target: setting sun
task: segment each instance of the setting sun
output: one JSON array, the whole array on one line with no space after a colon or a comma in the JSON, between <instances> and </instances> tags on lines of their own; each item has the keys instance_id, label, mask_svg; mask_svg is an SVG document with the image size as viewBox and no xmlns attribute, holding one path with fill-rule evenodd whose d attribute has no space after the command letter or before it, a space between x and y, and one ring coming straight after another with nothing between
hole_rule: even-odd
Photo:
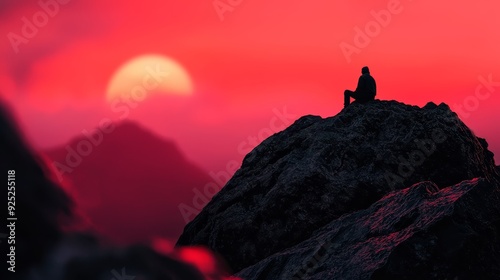
<instances>
[{"instance_id":1,"label":"setting sun","mask_svg":"<svg viewBox=\"0 0 500 280\"><path fill-rule=\"evenodd\" d=\"M131 95L137 99L144 99L148 93L153 93L176 94L187 95L192 93L193 87L191 79L188 73L181 64L170 58L160 55L143 55L130 60L120 67L113 75L108 85L106 98L110 101L118 97Z\"/></svg>"}]
</instances>

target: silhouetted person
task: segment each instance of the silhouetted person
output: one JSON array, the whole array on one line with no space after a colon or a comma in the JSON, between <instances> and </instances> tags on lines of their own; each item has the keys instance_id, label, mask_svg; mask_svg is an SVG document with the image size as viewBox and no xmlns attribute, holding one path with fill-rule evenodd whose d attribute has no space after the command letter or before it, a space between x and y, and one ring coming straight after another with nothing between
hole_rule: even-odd
<instances>
[{"instance_id":1,"label":"silhouetted person","mask_svg":"<svg viewBox=\"0 0 500 280\"><path fill-rule=\"evenodd\" d=\"M359 79L357 87L355 91L345 90L344 95L344 107L347 107L350 103L350 98L352 97L357 101L361 103L365 103L369 101L374 100L376 93L376 83L374 79L370 74L369 68L365 65L362 69L362 74Z\"/></svg>"}]
</instances>

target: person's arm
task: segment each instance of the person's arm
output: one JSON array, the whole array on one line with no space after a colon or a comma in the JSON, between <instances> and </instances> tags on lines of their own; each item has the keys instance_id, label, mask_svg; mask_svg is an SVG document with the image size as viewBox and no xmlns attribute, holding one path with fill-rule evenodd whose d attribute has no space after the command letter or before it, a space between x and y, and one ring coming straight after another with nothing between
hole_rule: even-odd
<instances>
[{"instance_id":1,"label":"person's arm","mask_svg":"<svg viewBox=\"0 0 500 280\"><path fill-rule=\"evenodd\" d=\"M358 80L358 82L355 92L359 92L365 87L364 82L363 76L360 76Z\"/></svg>"}]
</instances>

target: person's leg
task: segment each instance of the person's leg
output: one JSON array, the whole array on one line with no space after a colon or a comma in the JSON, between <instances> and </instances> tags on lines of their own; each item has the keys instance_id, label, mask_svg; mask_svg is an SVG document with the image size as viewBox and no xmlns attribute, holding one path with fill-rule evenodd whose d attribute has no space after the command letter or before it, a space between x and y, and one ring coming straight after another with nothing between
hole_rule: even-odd
<instances>
[{"instance_id":1,"label":"person's leg","mask_svg":"<svg viewBox=\"0 0 500 280\"><path fill-rule=\"evenodd\" d=\"M350 99L353 94L354 94L354 92L350 90L345 90L344 95L344 107L348 107L346 106L350 105Z\"/></svg>"},{"instance_id":2,"label":"person's leg","mask_svg":"<svg viewBox=\"0 0 500 280\"><path fill-rule=\"evenodd\" d=\"M364 93L347 90L345 92L345 96L349 96L349 97L354 99L359 103L366 103L368 100L365 94ZM350 105L350 99L346 97L344 105L346 105L344 106ZM346 100L348 101L346 104Z\"/></svg>"}]
</instances>

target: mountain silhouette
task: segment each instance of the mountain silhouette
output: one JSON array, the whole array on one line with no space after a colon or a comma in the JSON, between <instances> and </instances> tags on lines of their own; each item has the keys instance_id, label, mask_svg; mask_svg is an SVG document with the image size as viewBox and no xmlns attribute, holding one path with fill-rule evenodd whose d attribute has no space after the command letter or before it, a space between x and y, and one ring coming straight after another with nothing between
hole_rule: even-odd
<instances>
[{"instance_id":1,"label":"mountain silhouette","mask_svg":"<svg viewBox=\"0 0 500 280\"><path fill-rule=\"evenodd\" d=\"M500 271L500 217L499 174L486 140L477 137L446 104L428 103L425 107L410 106L394 101L376 101L365 104L354 103L333 117L304 116L283 131L268 138L246 156L241 167L223 188L185 228L176 245L205 245L225 257L233 269L244 279L467 279L480 276L492 280Z\"/></svg>"},{"instance_id":2,"label":"mountain silhouette","mask_svg":"<svg viewBox=\"0 0 500 280\"><path fill-rule=\"evenodd\" d=\"M57 183L54 175L40 156L27 145L4 104L0 103L0 168L7 180L16 184L9 184L10 191L15 193L15 209L10 210L18 220L8 220L9 224L15 224L15 228L9 228L8 239L0 230L0 246L4 268L0 273L0 279L26 280L48 279L55 280L102 279L142 279L146 280L161 279L184 279L197 280L206 279L198 269L173 255L165 255L145 245L136 245L125 247L105 247L101 241L89 234L69 232L76 209L70 198ZM221 279L224 272L220 271L216 276ZM7 190L2 197L7 202ZM16 240L14 243L6 240ZM3 211L4 215L9 213ZM5 222L6 217L2 216Z\"/></svg>"},{"instance_id":3,"label":"mountain silhouette","mask_svg":"<svg viewBox=\"0 0 500 280\"><path fill-rule=\"evenodd\" d=\"M179 203L189 204L194 198L193 188L201 188L211 180L206 172L187 160L174 142L163 139L133 121L125 121L117 124L112 132L103 134L102 143L94 146L90 154L82 157L80 164L63 174L64 181L75 194L78 205L83 213L100 233L112 241L120 243L142 242L154 237L165 237L175 241L186 223L179 210ZM65 164L70 150L76 150L80 142L88 139L82 136L74 139L67 145L46 151L49 158L58 163Z\"/></svg>"}]
</instances>

